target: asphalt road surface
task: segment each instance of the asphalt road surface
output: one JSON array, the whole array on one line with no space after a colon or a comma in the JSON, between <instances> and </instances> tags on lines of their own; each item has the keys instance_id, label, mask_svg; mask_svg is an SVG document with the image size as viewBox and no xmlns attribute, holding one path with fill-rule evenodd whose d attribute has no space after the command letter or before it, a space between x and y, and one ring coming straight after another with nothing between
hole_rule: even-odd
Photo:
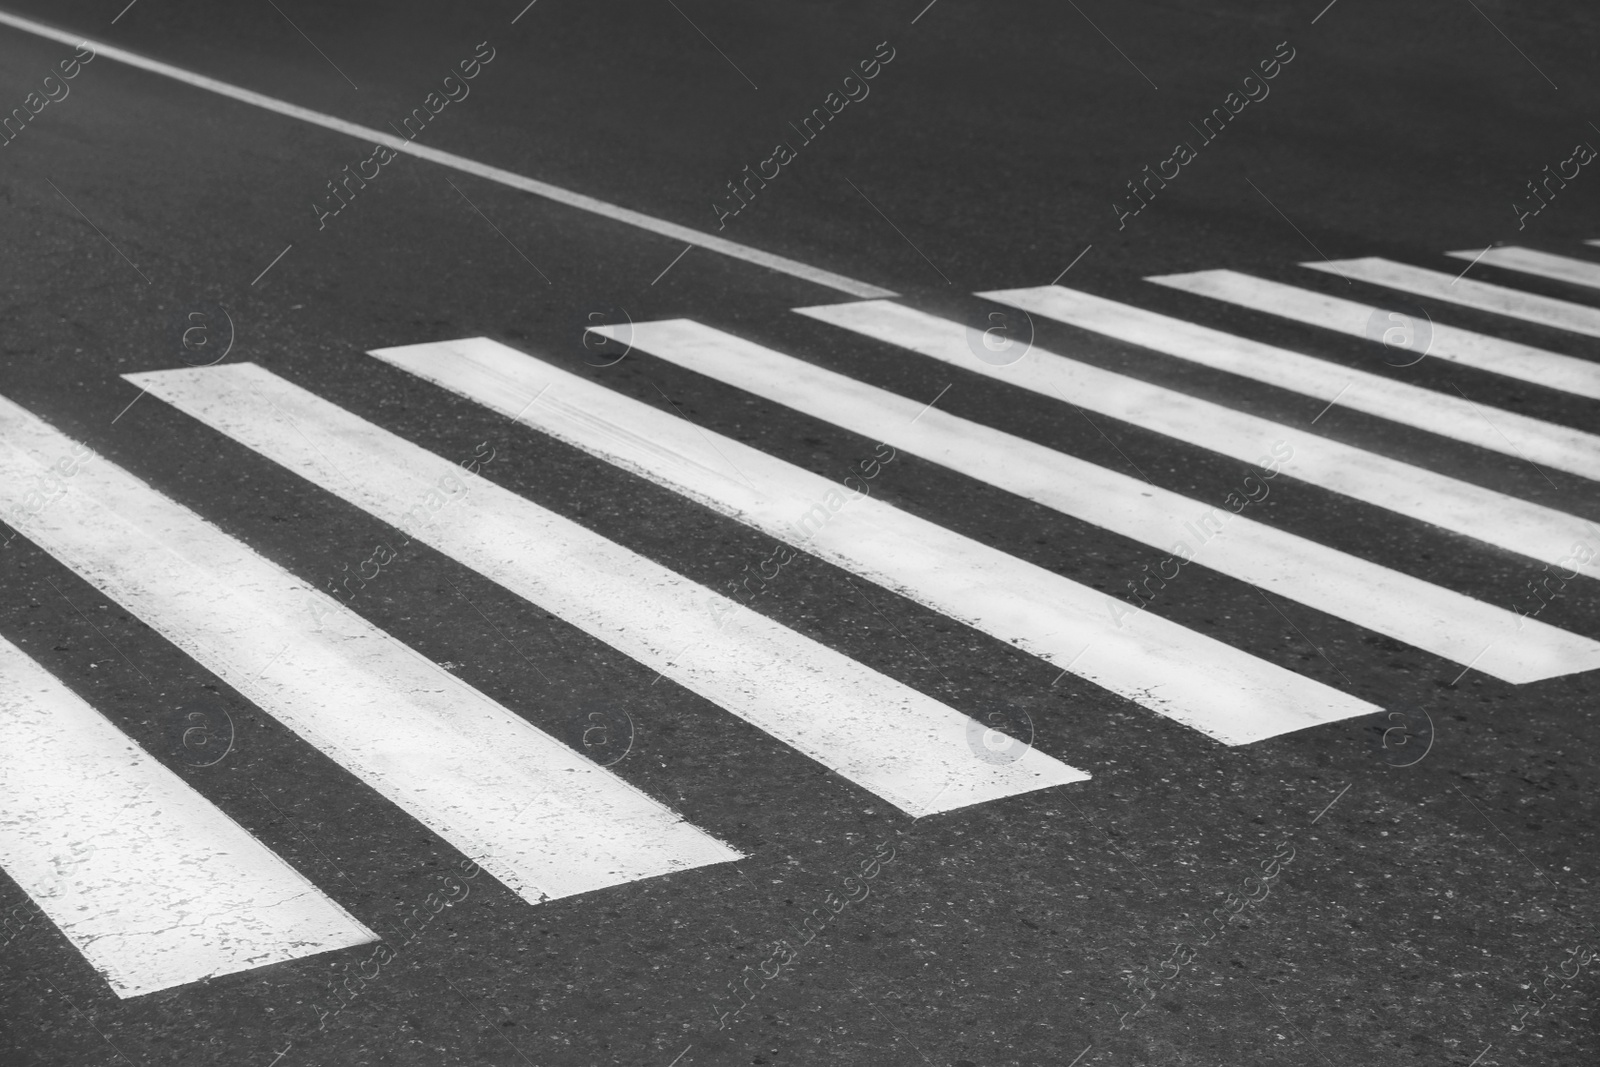
<instances>
[{"instance_id":1,"label":"asphalt road surface","mask_svg":"<svg viewBox=\"0 0 1600 1067\"><path fill-rule=\"evenodd\" d=\"M801 4L359 3L10 0L0 14L0 869L0 1065L930 1065L1581 1065L1600 1061L1596 672L1600 660L1600 239L1599 10L1544 0Z\"/></svg>"}]
</instances>

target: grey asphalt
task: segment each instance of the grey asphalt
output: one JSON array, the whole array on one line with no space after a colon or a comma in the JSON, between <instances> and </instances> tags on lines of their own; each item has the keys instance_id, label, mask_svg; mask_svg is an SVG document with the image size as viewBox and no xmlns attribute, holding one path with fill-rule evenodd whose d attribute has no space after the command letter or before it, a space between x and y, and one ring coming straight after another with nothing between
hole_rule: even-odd
<instances>
[{"instance_id":1,"label":"grey asphalt","mask_svg":"<svg viewBox=\"0 0 1600 1067\"><path fill-rule=\"evenodd\" d=\"M999 713L1043 751L1093 772L1091 781L913 821L770 737L418 544L355 610L575 748L598 708L626 753L611 769L750 858L534 906L482 874L334 1019L329 986L370 954L350 949L121 1002L11 880L0 876L0 1063L22 1065L1005 1065L1580 1065L1600 1060L1600 982L1591 969L1543 986L1596 942L1596 681L1586 675L1514 687L1197 567L1147 609L1402 714L1409 748L1382 743L1389 720L1354 720L1231 749L807 555L783 573L757 610L973 716ZM974 4L579 4L19 3L5 9L357 123L397 124L485 41L494 56L418 138L425 144L897 291L907 303L982 324L993 309L972 291L1061 283L1591 432L1600 404L1433 360L1387 368L1370 345L1146 284L1147 274L1225 267L1376 301L1384 294L1296 264L1376 254L1458 274L1446 251L1507 242L1600 259L1600 177L1585 171L1519 232L1524 183L1591 141L1600 12L1547 2ZM906 395L948 410L1194 496L1220 500L1244 472L1234 462L837 331L789 312L841 293L665 238L410 158L395 159L319 230L325 184L373 146L98 58L0 154L0 391L313 583L386 534L382 524L147 396L117 376L183 365L175 318L220 305L232 320L230 360L252 360L443 456L496 448L486 476L708 586L723 586L772 550L757 532L365 357L371 348L485 334L832 478L874 444L637 352L610 367L580 336L589 319L691 317ZM20 536L0 551L0 635L51 651L44 665L356 916L382 931L440 886L461 855ZM1038 320L1037 344L1600 521L1595 484L1296 395ZM907 455L877 481L889 502L1112 594L1161 554ZM1253 517L1503 606L1521 603L1538 570L1523 559L1289 481ZM1269 88L1120 229L1115 202L1286 41L1294 53ZM713 204L886 41L894 57L722 230ZM729 985L760 969L885 841L894 856L735 1020ZM71 48L0 27L0 112L20 104ZM1594 340L1431 303L1435 319L1594 359ZM174 723L196 706L229 711L233 750L208 767L174 741ZM1579 578L1540 618L1600 639L1596 583ZM1269 892L1215 935L1203 918L1277 857ZM1470 276L1591 304L1583 290L1477 266Z\"/></svg>"}]
</instances>

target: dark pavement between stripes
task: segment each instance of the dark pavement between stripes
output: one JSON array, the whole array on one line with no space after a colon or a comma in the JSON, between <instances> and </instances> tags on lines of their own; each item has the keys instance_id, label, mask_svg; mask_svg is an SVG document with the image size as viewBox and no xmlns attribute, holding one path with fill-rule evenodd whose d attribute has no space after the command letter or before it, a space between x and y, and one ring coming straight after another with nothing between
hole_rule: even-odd
<instances>
[{"instance_id":1,"label":"dark pavement between stripes","mask_svg":"<svg viewBox=\"0 0 1600 1067\"><path fill-rule=\"evenodd\" d=\"M484 3L9 2L0 8L0 272L0 1065L885 1065L1582 1065L1600 1058L1596 683L1600 629L1600 176L1593 171L1600 13L1557 3L1191 0L996 4Z\"/></svg>"}]
</instances>

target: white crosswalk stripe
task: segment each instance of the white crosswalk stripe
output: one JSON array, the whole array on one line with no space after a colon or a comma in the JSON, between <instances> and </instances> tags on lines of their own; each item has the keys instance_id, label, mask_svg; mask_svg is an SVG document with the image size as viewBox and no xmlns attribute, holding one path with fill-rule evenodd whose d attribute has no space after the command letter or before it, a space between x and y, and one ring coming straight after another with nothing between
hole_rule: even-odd
<instances>
[{"instance_id":1,"label":"white crosswalk stripe","mask_svg":"<svg viewBox=\"0 0 1600 1067\"><path fill-rule=\"evenodd\" d=\"M967 344L965 325L889 301L871 300L794 310L812 317L1021 388L1105 415L1250 464L1271 455L1274 444L1288 443L1294 454L1281 468L1297 479L1544 563L1566 565L1573 545L1589 538L1585 524L1574 516L1266 419L1052 353L1036 345L1018 362L999 367L976 360ZM1576 564L1580 573L1600 578L1600 558Z\"/></svg>"},{"instance_id":2,"label":"white crosswalk stripe","mask_svg":"<svg viewBox=\"0 0 1600 1067\"><path fill-rule=\"evenodd\" d=\"M1060 286L1047 286L977 294L1035 314L1192 362L1320 399L1337 398L1340 405L1476 446L1591 479L1600 478L1600 437L1413 385Z\"/></svg>"},{"instance_id":3,"label":"white crosswalk stripe","mask_svg":"<svg viewBox=\"0 0 1600 1067\"><path fill-rule=\"evenodd\" d=\"M1211 270L1149 277L1148 281L1311 325L1384 344L1385 335L1393 331L1394 362L1401 365L1425 355L1591 399L1600 399L1600 362L1573 357L1436 322L1411 322L1413 311L1394 312L1374 304L1366 304L1228 270Z\"/></svg>"},{"instance_id":4,"label":"white crosswalk stripe","mask_svg":"<svg viewBox=\"0 0 1600 1067\"><path fill-rule=\"evenodd\" d=\"M1379 710L1370 704L1146 612L1123 622L1110 616L1105 595L866 496L848 500L834 482L487 339L477 338L375 351L375 356L667 487L908 597L1229 744L1239 744Z\"/></svg>"},{"instance_id":5,"label":"white crosswalk stripe","mask_svg":"<svg viewBox=\"0 0 1600 1067\"><path fill-rule=\"evenodd\" d=\"M1089 776L1032 747L1014 762L981 759L969 744L975 720L761 615L497 485L469 475L470 489L454 464L247 362L205 369L129 375L130 380L183 411L478 572L758 727L915 817L1085 779ZM419 505L447 485L453 498L435 510ZM395 360L414 359L418 353L398 349Z\"/></svg>"},{"instance_id":6,"label":"white crosswalk stripe","mask_svg":"<svg viewBox=\"0 0 1600 1067\"><path fill-rule=\"evenodd\" d=\"M1580 304L1468 279L1375 257L1327 262L1304 262L1302 266L1385 287L1592 337L1600 337L1600 309Z\"/></svg>"},{"instance_id":7,"label":"white crosswalk stripe","mask_svg":"<svg viewBox=\"0 0 1600 1067\"><path fill-rule=\"evenodd\" d=\"M84 464L49 508L23 508L25 490L73 441L9 400L0 397L0 505L22 534L532 903L741 857L739 853L459 680L445 670L129 473L101 458Z\"/></svg>"},{"instance_id":8,"label":"white crosswalk stripe","mask_svg":"<svg viewBox=\"0 0 1600 1067\"><path fill-rule=\"evenodd\" d=\"M132 997L183 984L374 941L376 936L8 640L0 640L0 864L121 997Z\"/></svg>"},{"instance_id":9,"label":"white crosswalk stripe","mask_svg":"<svg viewBox=\"0 0 1600 1067\"><path fill-rule=\"evenodd\" d=\"M1600 644L1243 517L1233 518L1203 542L1189 531L1210 510L1206 504L807 363L724 332L687 320L633 323L630 338L634 348L914 454L1166 552L1182 540L1203 565L1460 663L1517 684L1600 667Z\"/></svg>"},{"instance_id":10,"label":"white crosswalk stripe","mask_svg":"<svg viewBox=\"0 0 1600 1067\"><path fill-rule=\"evenodd\" d=\"M1600 263L1552 254L1517 246L1504 246L1486 250L1454 251L1446 254L1456 258L1590 288L1600 288Z\"/></svg>"}]
</instances>

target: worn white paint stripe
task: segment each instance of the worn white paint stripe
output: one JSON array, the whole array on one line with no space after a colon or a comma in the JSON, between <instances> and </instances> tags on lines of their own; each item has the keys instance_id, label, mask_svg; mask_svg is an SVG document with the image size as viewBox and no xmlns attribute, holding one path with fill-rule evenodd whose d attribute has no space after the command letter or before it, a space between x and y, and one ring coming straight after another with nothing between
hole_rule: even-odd
<instances>
[{"instance_id":1,"label":"worn white paint stripe","mask_svg":"<svg viewBox=\"0 0 1600 1067\"><path fill-rule=\"evenodd\" d=\"M1294 449L1294 456L1280 468L1301 481L1410 517L1541 562L1564 565L1574 545L1589 539L1583 521L1570 515L1237 410L1049 352L1036 345L1018 362L1002 367L981 362L968 350L965 325L888 301L865 301L794 310L806 315L988 377L1248 463L1270 463L1272 446L1281 442ZM1580 572L1600 578L1599 558L1578 565Z\"/></svg>"},{"instance_id":2,"label":"worn white paint stripe","mask_svg":"<svg viewBox=\"0 0 1600 1067\"><path fill-rule=\"evenodd\" d=\"M12 643L0 639L0 865L122 998L375 941L377 936L148 753Z\"/></svg>"},{"instance_id":3,"label":"worn white paint stripe","mask_svg":"<svg viewBox=\"0 0 1600 1067\"><path fill-rule=\"evenodd\" d=\"M1547 253L1518 246L1503 246L1486 250L1457 251L1446 253L1452 257L1586 287L1600 288L1600 263Z\"/></svg>"},{"instance_id":4,"label":"worn white paint stripe","mask_svg":"<svg viewBox=\"0 0 1600 1067\"><path fill-rule=\"evenodd\" d=\"M1463 306L1594 337L1600 337L1600 309L1430 270L1375 257L1366 257L1332 262L1305 262L1302 266L1345 276L1349 278Z\"/></svg>"},{"instance_id":5,"label":"worn white paint stripe","mask_svg":"<svg viewBox=\"0 0 1600 1067\"><path fill-rule=\"evenodd\" d=\"M74 442L12 402L0 397L0 504L7 522L269 713L533 903L740 857L739 853L687 823L673 812L480 693L394 638L122 469L100 458L84 462L47 507L24 506L29 489L53 461L70 454Z\"/></svg>"},{"instance_id":6,"label":"worn white paint stripe","mask_svg":"<svg viewBox=\"0 0 1600 1067\"><path fill-rule=\"evenodd\" d=\"M853 490L853 500L830 480L484 338L478 338L382 350L372 354L613 463L667 487L1035 655L1228 744L1239 744L1374 711L1375 706L1168 621L1153 612L1134 613L1121 602ZM1111 605L1120 605L1128 617L1114 622Z\"/></svg>"},{"instance_id":7,"label":"worn white paint stripe","mask_svg":"<svg viewBox=\"0 0 1600 1067\"><path fill-rule=\"evenodd\" d=\"M1469 401L1461 396L1438 392L1060 286L1047 286L979 293L1035 314L1169 355L1325 401L1337 395L1342 406L1486 449L1591 479L1600 478L1600 436Z\"/></svg>"},{"instance_id":8,"label":"worn white paint stripe","mask_svg":"<svg viewBox=\"0 0 1600 1067\"><path fill-rule=\"evenodd\" d=\"M246 104L356 138L577 209L854 296L883 297L896 295L890 290L658 218L451 153L415 143L390 132L354 123L143 56L137 53L0 10L0 24L69 46L87 43L95 50L95 58L105 58Z\"/></svg>"},{"instance_id":9,"label":"worn white paint stripe","mask_svg":"<svg viewBox=\"0 0 1600 1067\"><path fill-rule=\"evenodd\" d=\"M1230 270L1212 270L1150 277L1148 281L1353 336L1367 337L1381 344L1387 331L1397 330L1394 359L1399 364L1419 358L1418 353L1591 399L1600 399L1600 362L1577 358L1436 322L1411 322L1411 314L1258 278Z\"/></svg>"},{"instance_id":10,"label":"worn white paint stripe","mask_svg":"<svg viewBox=\"0 0 1600 1067\"><path fill-rule=\"evenodd\" d=\"M632 347L949 468L1165 552L1179 545L1197 563L1451 660L1515 684L1600 668L1600 642L1570 633L1244 517L1233 517L1227 504L1210 505L855 380L695 322L683 319L632 324ZM1271 495L1268 483L1257 477L1250 494ZM1144 595L1166 584L1157 576Z\"/></svg>"},{"instance_id":11,"label":"worn white paint stripe","mask_svg":"<svg viewBox=\"0 0 1600 1067\"><path fill-rule=\"evenodd\" d=\"M1085 779L1089 776L1033 748L1012 763L978 757L969 743L969 731L984 732L969 717L729 599L504 488L468 475L443 459L251 363L126 376L135 384L408 534L428 544L756 726L915 817ZM436 512L426 506L431 492L439 504Z\"/></svg>"}]
</instances>

